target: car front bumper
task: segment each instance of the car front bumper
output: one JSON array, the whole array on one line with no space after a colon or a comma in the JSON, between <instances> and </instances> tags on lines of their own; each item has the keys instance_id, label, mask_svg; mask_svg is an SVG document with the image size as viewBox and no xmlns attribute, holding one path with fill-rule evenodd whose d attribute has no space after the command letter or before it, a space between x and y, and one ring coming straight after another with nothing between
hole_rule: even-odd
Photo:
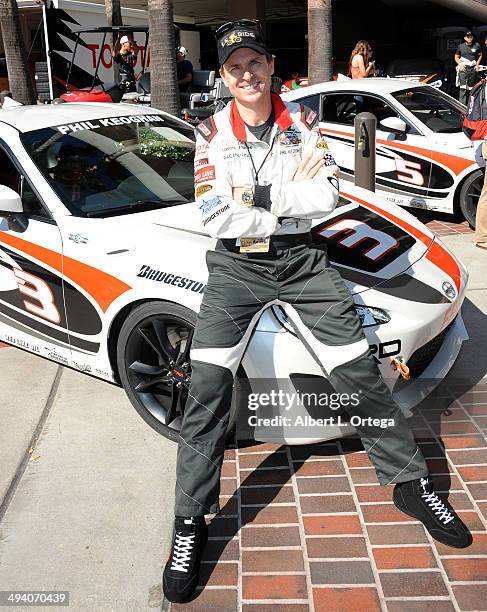
<instances>
[{"instance_id":1,"label":"car front bumper","mask_svg":"<svg viewBox=\"0 0 487 612\"><path fill-rule=\"evenodd\" d=\"M244 357L243 364L253 392L260 393L269 393L279 387L284 393L296 394L296 385L292 380L302 376L309 376L326 384L323 373L301 341L290 332L278 326L277 322L268 311L263 316ZM392 391L392 395L406 417L412 417L411 409L429 395L448 374L459 354L463 342L468 339L468 335L460 311L445 333L443 331L413 353L412 358L417 352L421 358L422 373L407 382L397 376L385 380ZM259 441L292 445L307 444L345 437L356 433L355 428L342 419L326 425L308 428L300 434L294 425L286 427L285 418L292 414L294 424L297 415L305 418L309 413L306 407L293 405L291 409L277 408L273 415L280 417L274 425L256 425L253 432L254 438ZM264 354L269 355L270 350L274 356L273 360L262 361L259 357ZM323 409L323 419L337 414L327 409ZM254 413L258 419L260 413L258 408ZM380 369L384 372L384 363Z\"/></svg>"}]
</instances>

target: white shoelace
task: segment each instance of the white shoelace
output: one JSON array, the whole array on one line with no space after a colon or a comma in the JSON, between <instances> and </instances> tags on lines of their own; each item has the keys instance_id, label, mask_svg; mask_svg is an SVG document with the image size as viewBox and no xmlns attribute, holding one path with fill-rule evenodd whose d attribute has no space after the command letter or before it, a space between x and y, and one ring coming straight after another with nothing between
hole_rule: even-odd
<instances>
[{"instance_id":1,"label":"white shoelace","mask_svg":"<svg viewBox=\"0 0 487 612\"><path fill-rule=\"evenodd\" d=\"M185 535L177 531L174 546L172 563L170 569L187 573L192 550L194 544L195 534L191 534Z\"/></svg>"},{"instance_id":2,"label":"white shoelace","mask_svg":"<svg viewBox=\"0 0 487 612\"><path fill-rule=\"evenodd\" d=\"M438 497L434 491L430 492L431 493L426 492L425 485L429 483L428 479L421 478L421 483L424 492L421 496L438 517L441 522L446 525L455 518L444 504L442 500Z\"/></svg>"}]
</instances>

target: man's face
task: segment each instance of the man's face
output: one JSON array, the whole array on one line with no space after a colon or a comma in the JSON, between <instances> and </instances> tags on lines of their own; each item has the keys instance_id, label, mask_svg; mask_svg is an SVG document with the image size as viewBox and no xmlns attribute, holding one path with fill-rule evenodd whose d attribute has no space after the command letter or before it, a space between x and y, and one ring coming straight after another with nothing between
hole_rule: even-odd
<instances>
[{"instance_id":1,"label":"man's face","mask_svg":"<svg viewBox=\"0 0 487 612\"><path fill-rule=\"evenodd\" d=\"M179 52L177 52L177 61L179 62L183 60L184 60L185 56L183 53Z\"/></svg>"},{"instance_id":2,"label":"man's face","mask_svg":"<svg viewBox=\"0 0 487 612\"><path fill-rule=\"evenodd\" d=\"M473 42L473 36L471 35L466 35L464 38L465 43L469 46L471 46Z\"/></svg>"},{"instance_id":3,"label":"man's face","mask_svg":"<svg viewBox=\"0 0 487 612\"><path fill-rule=\"evenodd\" d=\"M269 61L266 56L248 48L241 48L233 52L221 68L220 73L231 93L237 101L248 104L257 103L264 97L269 95L271 84L271 79L274 69L274 61L272 57Z\"/></svg>"}]
</instances>

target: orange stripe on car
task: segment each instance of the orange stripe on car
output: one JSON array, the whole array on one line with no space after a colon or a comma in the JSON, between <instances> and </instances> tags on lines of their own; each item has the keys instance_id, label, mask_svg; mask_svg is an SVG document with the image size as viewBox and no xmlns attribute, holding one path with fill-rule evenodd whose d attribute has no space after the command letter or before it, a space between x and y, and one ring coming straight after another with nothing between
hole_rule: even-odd
<instances>
[{"instance_id":1,"label":"orange stripe on car","mask_svg":"<svg viewBox=\"0 0 487 612\"><path fill-rule=\"evenodd\" d=\"M401 142L377 139L376 142L388 147L412 152L423 156L439 163L447 167L457 175L470 166L475 165L474 161L453 155L419 147L407 144ZM320 131L323 135L332 134L343 136L354 139L354 134L326 128L322 128Z\"/></svg>"},{"instance_id":2,"label":"orange stripe on car","mask_svg":"<svg viewBox=\"0 0 487 612\"><path fill-rule=\"evenodd\" d=\"M434 73L423 78L420 82L425 83L427 83L434 79L436 77L441 78L439 74L438 73Z\"/></svg>"},{"instance_id":3,"label":"orange stripe on car","mask_svg":"<svg viewBox=\"0 0 487 612\"><path fill-rule=\"evenodd\" d=\"M461 275L460 270L453 256L442 246L426 234L406 221L387 211L355 196L341 192L343 196L355 201L361 205L389 219L420 241L428 248L426 258L449 275L454 282L459 292L461 283Z\"/></svg>"},{"instance_id":4,"label":"orange stripe on car","mask_svg":"<svg viewBox=\"0 0 487 612\"><path fill-rule=\"evenodd\" d=\"M91 266L41 246L29 242L0 230L0 243L10 246L46 264L61 273L81 287L96 300L96 301L104 313L113 301L132 287L113 276Z\"/></svg>"}]
</instances>

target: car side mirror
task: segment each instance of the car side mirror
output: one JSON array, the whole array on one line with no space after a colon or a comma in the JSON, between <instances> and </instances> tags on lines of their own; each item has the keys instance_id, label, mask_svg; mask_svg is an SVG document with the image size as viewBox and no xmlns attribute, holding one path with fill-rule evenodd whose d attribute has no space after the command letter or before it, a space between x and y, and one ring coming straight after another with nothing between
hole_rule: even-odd
<instances>
[{"instance_id":1,"label":"car side mirror","mask_svg":"<svg viewBox=\"0 0 487 612\"><path fill-rule=\"evenodd\" d=\"M380 121L380 126L383 130L398 134L406 134L407 126L405 122L397 117L388 117Z\"/></svg>"},{"instance_id":2,"label":"car side mirror","mask_svg":"<svg viewBox=\"0 0 487 612\"><path fill-rule=\"evenodd\" d=\"M7 223L10 230L22 233L28 228L28 219L24 214L22 201L20 195L12 189L4 185L0 185L0 217L5 217Z\"/></svg>"},{"instance_id":3,"label":"car side mirror","mask_svg":"<svg viewBox=\"0 0 487 612\"><path fill-rule=\"evenodd\" d=\"M0 185L0 213L14 214L17 213L23 213L23 206L21 198L19 194L12 189L4 185Z\"/></svg>"}]
</instances>

